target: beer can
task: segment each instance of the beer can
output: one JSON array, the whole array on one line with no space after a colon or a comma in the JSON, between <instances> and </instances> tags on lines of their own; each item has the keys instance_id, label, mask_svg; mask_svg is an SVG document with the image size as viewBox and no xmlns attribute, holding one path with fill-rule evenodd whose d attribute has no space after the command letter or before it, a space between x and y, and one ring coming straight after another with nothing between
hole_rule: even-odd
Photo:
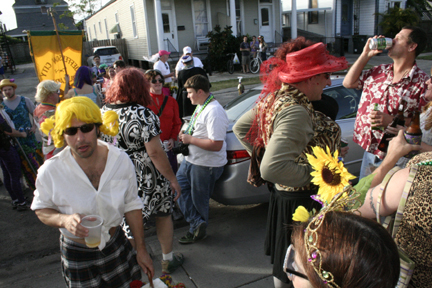
<instances>
[{"instance_id":1,"label":"beer can","mask_svg":"<svg viewBox=\"0 0 432 288\"><path fill-rule=\"evenodd\" d=\"M393 39L389 38L372 38L369 44L369 48L372 50L382 50L391 48L393 44Z\"/></svg>"},{"instance_id":2,"label":"beer can","mask_svg":"<svg viewBox=\"0 0 432 288\"><path fill-rule=\"evenodd\" d=\"M408 143L410 144L421 145L422 135L423 134L413 134L405 132L404 135L407 142ZM413 150L403 157L405 157L410 159L419 153L419 151L417 150Z\"/></svg>"}]
</instances>

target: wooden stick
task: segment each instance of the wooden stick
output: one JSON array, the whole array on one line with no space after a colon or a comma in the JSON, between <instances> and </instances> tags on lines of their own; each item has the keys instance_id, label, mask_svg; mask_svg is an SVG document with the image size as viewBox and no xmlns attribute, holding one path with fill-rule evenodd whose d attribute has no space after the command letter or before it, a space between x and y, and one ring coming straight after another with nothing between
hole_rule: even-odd
<instances>
[{"instance_id":1,"label":"wooden stick","mask_svg":"<svg viewBox=\"0 0 432 288\"><path fill-rule=\"evenodd\" d=\"M67 73L67 70L64 58L62 51L62 48L60 39L56 23L52 8L49 8L49 12L52 17L54 25L54 27L57 37L59 47L65 71L65 75L69 75Z\"/></svg>"}]
</instances>

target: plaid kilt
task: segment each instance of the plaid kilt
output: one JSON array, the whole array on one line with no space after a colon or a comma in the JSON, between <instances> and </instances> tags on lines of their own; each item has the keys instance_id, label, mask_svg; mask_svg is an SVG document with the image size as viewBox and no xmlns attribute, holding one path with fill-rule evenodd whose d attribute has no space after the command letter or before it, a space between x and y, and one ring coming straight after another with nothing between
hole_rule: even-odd
<instances>
[{"instance_id":1,"label":"plaid kilt","mask_svg":"<svg viewBox=\"0 0 432 288\"><path fill-rule=\"evenodd\" d=\"M67 287L118 287L130 288L129 283L135 280L141 280L141 269L136 260L136 253L120 227L118 227L115 232L102 251L97 248L89 248L83 244L77 243L65 237L61 233L60 242L62 273Z\"/></svg>"}]
</instances>

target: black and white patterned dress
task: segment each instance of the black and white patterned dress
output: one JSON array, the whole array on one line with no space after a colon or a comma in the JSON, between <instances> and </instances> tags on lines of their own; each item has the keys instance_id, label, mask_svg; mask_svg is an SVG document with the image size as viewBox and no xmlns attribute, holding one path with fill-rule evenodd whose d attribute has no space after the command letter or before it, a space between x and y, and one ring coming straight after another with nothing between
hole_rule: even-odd
<instances>
[{"instance_id":1,"label":"black and white patterned dress","mask_svg":"<svg viewBox=\"0 0 432 288\"><path fill-rule=\"evenodd\" d=\"M170 187L170 182L156 169L149 156L145 148L145 143L149 142L155 136L161 134L159 118L149 109L143 106L132 103L124 104L107 104L101 108L102 114L109 110L115 111L119 117L119 133L117 137L116 146L126 152L134 164L137 178L138 192L144 204L143 213L143 218L144 224L149 219L151 215L167 215L172 213L172 203L173 199ZM102 135L103 140L110 143L114 143L114 138L106 135ZM130 236L130 231L128 226L125 222L122 226L128 237Z\"/></svg>"}]
</instances>

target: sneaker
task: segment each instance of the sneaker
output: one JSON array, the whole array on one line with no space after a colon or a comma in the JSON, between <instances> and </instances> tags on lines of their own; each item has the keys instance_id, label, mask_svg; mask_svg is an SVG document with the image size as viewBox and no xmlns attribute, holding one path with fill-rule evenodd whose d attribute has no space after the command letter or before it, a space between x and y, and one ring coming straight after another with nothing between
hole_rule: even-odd
<instances>
[{"instance_id":1,"label":"sneaker","mask_svg":"<svg viewBox=\"0 0 432 288\"><path fill-rule=\"evenodd\" d=\"M17 204L16 208L18 212L19 211L25 211L29 209L30 208L30 204L26 201L25 201L22 203Z\"/></svg>"},{"instance_id":2,"label":"sneaker","mask_svg":"<svg viewBox=\"0 0 432 288\"><path fill-rule=\"evenodd\" d=\"M193 233L187 232L187 234L179 239L178 242L181 244L191 244L195 242Z\"/></svg>"},{"instance_id":3,"label":"sneaker","mask_svg":"<svg viewBox=\"0 0 432 288\"><path fill-rule=\"evenodd\" d=\"M163 260L161 261L162 267L162 273L165 274L170 274L172 273L184 263L184 258L183 254L179 253L177 253L173 255L173 259L171 261L167 260Z\"/></svg>"},{"instance_id":4,"label":"sneaker","mask_svg":"<svg viewBox=\"0 0 432 288\"><path fill-rule=\"evenodd\" d=\"M207 223L203 222L198 225L198 226L194 231L194 235L193 240L196 241L204 239L207 237L206 230L206 224Z\"/></svg>"},{"instance_id":5,"label":"sneaker","mask_svg":"<svg viewBox=\"0 0 432 288\"><path fill-rule=\"evenodd\" d=\"M18 201L17 200L13 200L12 203L12 208L13 210L17 209Z\"/></svg>"}]
</instances>

